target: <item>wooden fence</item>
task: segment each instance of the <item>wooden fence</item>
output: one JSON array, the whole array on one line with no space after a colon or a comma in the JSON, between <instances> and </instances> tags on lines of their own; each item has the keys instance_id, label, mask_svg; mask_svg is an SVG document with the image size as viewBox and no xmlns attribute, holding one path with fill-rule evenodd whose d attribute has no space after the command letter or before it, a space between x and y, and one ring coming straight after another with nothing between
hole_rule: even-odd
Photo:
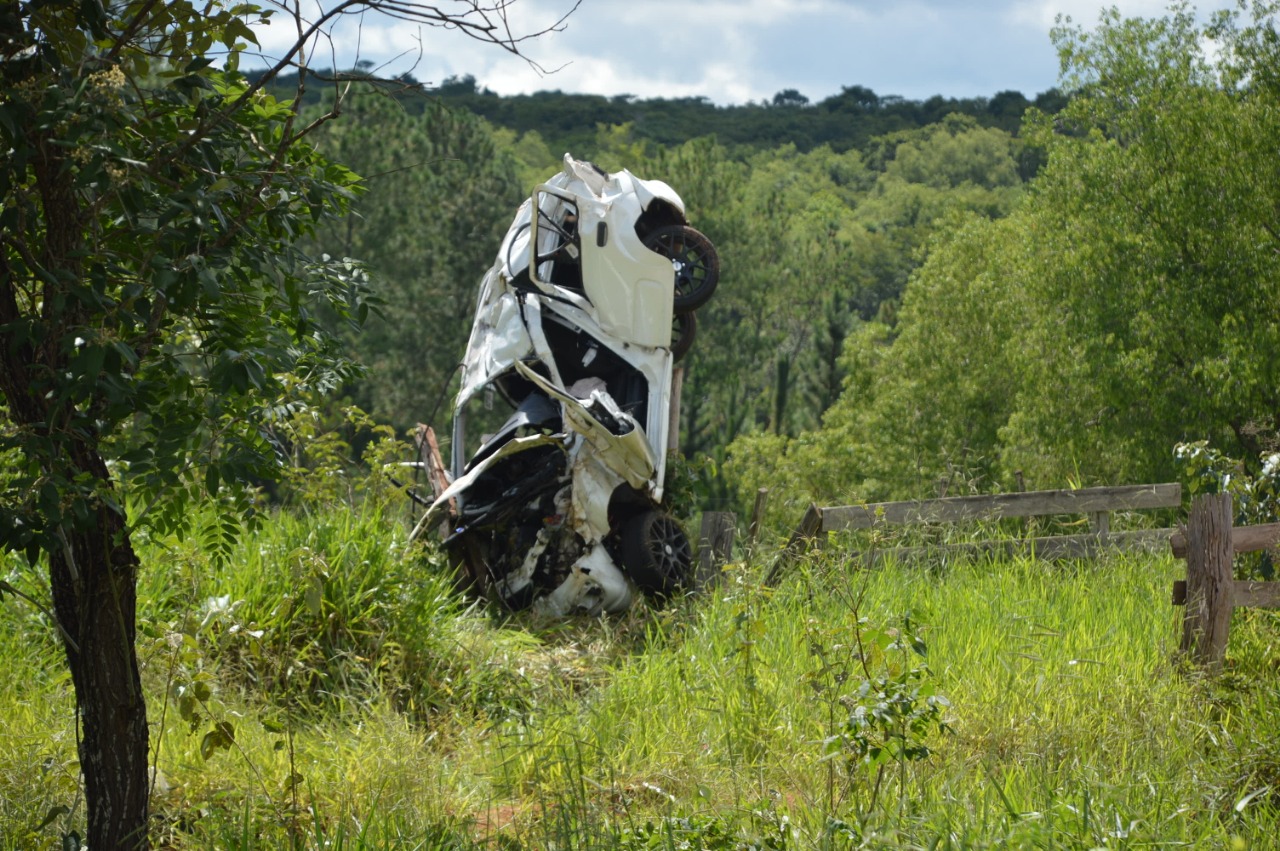
<instances>
[{"instance_id":1,"label":"wooden fence","mask_svg":"<svg viewBox=\"0 0 1280 851\"><path fill-rule=\"evenodd\" d=\"M870 551L852 554L860 563L869 564L882 557L913 558L943 552L966 555L1029 556L1049 560L1092 557L1107 549L1161 551L1170 546L1175 557L1187 560L1187 580L1174 583L1173 604L1186 605L1181 648L1195 662L1213 671L1220 669L1225 654L1232 611L1240 607L1280 608L1280 582L1235 581L1232 570L1234 554L1280 547L1280 523L1233 527L1230 494L1203 495L1194 501L1185 527L1110 532L1109 512L1174 508L1181 506L1180 484L1160 484L1014 493L822 508L812 504L768 575L766 582L775 584L790 564L812 544L824 542L827 533L884 526L1065 515L1088 515L1090 533Z\"/></svg>"},{"instance_id":2,"label":"wooden fence","mask_svg":"<svg viewBox=\"0 0 1280 851\"><path fill-rule=\"evenodd\" d=\"M1194 661L1212 671L1220 670L1225 655L1232 612L1237 607L1280 608L1280 582L1260 582L1235 580L1233 576L1234 554L1280 547L1280 523L1233 528L1231 494L1200 495L1193 502L1185 529L1172 536L1170 543L1174 555L1187 560L1187 580L1174 583L1173 604L1186 606L1181 649Z\"/></svg>"},{"instance_id":3,"label":"wooden fence","mask_svg":"<svg viewBox=\"0 0 1280 851\"><path fill-rule=\"evenodd\" d=\"M1110 532L1110 512L1174 508L1181 505L1181 485L1170 483L972 496L824 508L812 504L768 575L767 582L775 583L787 567L816 541L823 542L828 533L890 525L937 523L1062 515L1087 515L1090 521L1090 533L968 543L927 548L915 547L860 553L859 557L869 562L889 554L903 559L943 550L954 554L1004 556L1029 555L1048 560L1091 557L1106 549L1142 549L1155 552L1167 546L1173 529L1156 529Z\"/></svg>"}]
</instances>

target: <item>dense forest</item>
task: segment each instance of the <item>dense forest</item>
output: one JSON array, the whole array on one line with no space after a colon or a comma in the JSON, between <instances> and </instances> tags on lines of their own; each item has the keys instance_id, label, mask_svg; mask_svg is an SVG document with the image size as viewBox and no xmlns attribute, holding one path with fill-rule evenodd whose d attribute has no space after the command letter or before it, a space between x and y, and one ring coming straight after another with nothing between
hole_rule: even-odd
<instances>
[{"instance_id":1,"label":"dense forest","mask_svg":"<svg viewBox=\"0 0 1280 851\"><path fill-rule=\"evenodd\" d=\"M694 223L720 247L725 283L699 317L699 339L686 363L681 442L686 456L716 473L704 499L724 506L761 484L781 485L794 501L901 497L932 493L941 477L964 489L1099 483L1154 481L1175 476L1174 445L1203 439L1254 465L1280 425L1280 296L1273 145L1278 125L1274 54L1265 24L1218 20L1212 33L1226 48L1208 55L1190 14L1153 22L1113 21L1095 37L1068 27L1055 31L1071 100L1050 91L1032 103L1014 93L962 102L891 100L856 87L815 105L785 91L769 103L721 109L701 100L643 101L547 93L503 99L465 79L449 81L427 98L414 88L372 88L350 96L346 120L329 125L320 145L365 178L356 215L323 235L318 248L368 262L386 301L383 320L353 342L371 369L351 397L400 429L420 420L446 425L450 377L468 332L474 289L516 207L532 184L554 172L567 144L575 156L671 183L685 199Z\"/></svg>"},{"instance_id":2,"label":"dense forest","mask_svg":"<svg viewBox=\"0 0 1280 851\"><path fill-rule=\"evenodd\" d=\"M892 323L902 294L937 221L960 209L988 218L1008 215L1042 154L1008 131L992 125L987 100L966 103L981 116L953 112L932 123L919 122L922 104L901 102L844 118L850 133L866 134L882 120L902 129L871 136L861 145L758 144L728 144L715 135L696 136L676 145L659 144L634 123L597 123L573 155L672 183L685 199L694 223L717 243L727 280L716 299L700 312L698 341L686 364L682 444L688 458L722 460L733 439L759 430L788 435L816 425L839 396L845 373L840 361L845 340L856 327L876 319ZM470 327L476 282L489 263L512 214L531 186L555 172L571 134L557 134L555 115L568 115L590 99L548 94L548 134L496 125L449 98L426 97L413 88L371 86L348 95L344 121L327 125L320 143L325 152L365 177L354 215L323 232L315 249L367 262L385 302L382 318L351 341L371 370L366 380L347 388L356 402L401 429L423 419L438 427L447 424L449 383ZM778 106L711 111L757 121L765 136ZM665 112L670 126L688 122L684 102L653 101L644 108ZM832 116L826 106L794 106L793 118ZM524 122L522 106L498 111ZM707 498L726 499L722 483Z\"/></svg>"},{"instance_id":3,"label":"dense forest","mask_svg":"<svg viewBox=\"0 0 1280 851\"><path fill-rule=\"evenodd\" d=\"M728 146L771 148L790 143L804 152L825 144L838 151L862 147L878 136L935 123L954 113L972 116L982 124L1016 132L1025 110L1031 106L1055 113L1066 100L1056 88L1029 100L1019 91L1003 91L990 98L955 99L935 96L920 102L894 96L880 96L870 89L859 85L845 86L840 93L814 103L795 89L783 89L766 102L719 107L704 98L640 99L629 95L611 96L567 94L557 91L502 97L479 86L471 75L447 79L428 92L446 104L460 106L497 124L521 132L537 131L556 143L574 146L589 144L594 126L631 124L638 138L668 146L680 144L695 136L712 135Z\"/></svg>"},{"instance_id":4,"label":"dense forest","mask_svg":"<svg viewBox=\"0 0 1280 851\"><path fill-rule=\"evenodd\" d=\"M814 103L796 89L784 89L765 102L719 106L701 97L641 99L631 95L608 96L547 91L503 97L480 85L472 75L453 76L435 85L423 85L408 73L392 81L370 81L367 66L337 73L330 69L313 72L311 85L305 89L304 102L312 105L326 100L326 89L339 81L374 88L394 97L408 112L420 113L434 103L462 110L519 134L536 133L554 150L588 150L594 146L598 126L628 126L635 139L663 146L677 146L694 138L710 136L730 148L770 149L789 144L805 152L824 145L838 151L865 148L875 137L937 123L952 114L968 115L987 127L997 127L1015 135L1029 106L1053 115L1068 101L1060 89L1053 88L1030 99L1019 91L1002 91L990 97L947 98L937 95L920 102L893 95L881 96L863 85L844 86L840 93ZM291 96L296 90L297 74L281 75L272 88ZM248 72L250 80L263 72Z\"/></svg>"}]
</instances>

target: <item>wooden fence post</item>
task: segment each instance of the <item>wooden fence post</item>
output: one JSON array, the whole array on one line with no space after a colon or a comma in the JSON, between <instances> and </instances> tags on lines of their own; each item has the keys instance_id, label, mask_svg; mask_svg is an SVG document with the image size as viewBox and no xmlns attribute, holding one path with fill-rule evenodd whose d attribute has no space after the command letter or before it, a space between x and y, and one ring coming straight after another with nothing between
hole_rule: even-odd
<instances>
[{"instance_id":1,"label":"wooden fence post","mask_svg":"<svg viewBox=\"0 0 1280 851\"><path fill-rule=\"evenodd\" d=\"M813 541L822 533L824 524L823 509L815 503L811 503L797 528L782 551L775 560L765 578L766 586L773 587L779 582L783 571L805 552Z\"/></svg>"},{"instance_id":2,"label":"wooden fence post","mask_svg":"<svg viewBox=\"0 0 1280 851\"><path fill-rule=\"evenodd\" d=\"M1110 513L1106 511L1100 511L1096 512L1091 512L1089 516L1090 531L1100 537L1106 537L1109 533L1109 521Z\"/></svg>"},{"instance_id":3,"label":"wooden fence post","mask_svg":"<svg viewBox=\"0 0 1280 851\"><path fill-rule=\"evenodd\" d=\"M731 559L736 529L736 516L731 512L704 512L699 539L698 566L695 576L695 588L702 589L713 583L718 579L721 567Z\"/></svg>"},{"instance_id":4,"label":"wooden fence post","mask_svg":"<svg viewBox=\"0 0 1280 851\"><path fill-rule=\"evenodd\" d=\"M1230 493L1201 495L1193 501L1187 524L1187 569L1186 602L1181 650L1211 672L1220 671L1225 654L1233 605L1232 597L1233 585L1232 501Z\"/></svg>"}]
</instances>

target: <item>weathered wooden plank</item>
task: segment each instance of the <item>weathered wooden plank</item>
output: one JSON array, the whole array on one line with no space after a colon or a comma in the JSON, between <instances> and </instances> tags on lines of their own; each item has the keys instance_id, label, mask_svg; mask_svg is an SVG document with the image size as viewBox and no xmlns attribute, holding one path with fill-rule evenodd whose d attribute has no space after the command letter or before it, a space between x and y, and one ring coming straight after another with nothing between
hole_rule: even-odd
<instances>
[{"instance_id":1,"label":"weathered wooden plank","mask_svg":"<svg viewBox=\"0 0 1280 851\"><path fill-rule=\"evenodd\" d=\"M1089 514L1098 512L1176 507L1181 504L1181 485L1177 483L1103 487L1074 490L1053 490L873 504L865 506L841 506L822 509L823 531L836 531L871 527L880 524L899 524L1038 516L1056 514Z\"/></svg>"},{"instance_id":2,"label":"weathered wooden plank","mask_svg":"<svg viewBox=\"0 0 1280 851\"><path fill-rule=\"evenodd\" d=\"M1271 608L1280 608L1280 582L1262 582L1235 580L1233 589L1232 600L1234 607Z\"/></svg>"},{"instance_id":3,"label":"weathered wooden plank","mask_svg":"<svg viewBox=\"0 0 1280 851\"><path fill-rule=\"evenodd\" d=\"M452 479L443 461L434 430L429 426L421 423L417 425L416 436L420 462L425 466L427 477L432 489L432 502L439 498L451 483ZM442 517L436 531L442 541L448 536L451 526L450 517L456 514L456 500L451 499L449 505L449 516ZM420 521L411 534L410 540L415 540L423 531Z\"/></svg>"},{"instance_id":4,"label":"weathered wooden plank","mask_svg":"<svg viewBox=\"0 0 1280 851\"><path fill-rule=\"evenodd\" d=\"M1152 529L1115 532L1104 535L1083 534L1029 539L1020 555L1032 556L1044 560L1055 560L1077 558L1089 558L1108 552L1120 551L1165 552L1172 529Z\"/></svg>"},{"instance_id":5,"label":"weathered wooden plank","mask_svg":"<svg viewBox=\"0 0 1280 851\"><path fill-rule=\"evenodd\" d=\"M1232 542L1234 553L1254 552L1280 546L1280 523L1233 527ZM1178 558L1185 558L1187 551L1186 537L1179 532L1172 537L1170 542L1174 556Z\"/></svg>"},{"instance_id":6,"label":"weathered wooden plank","mask_svg":"<svg viewBox=\"0 0 1280 851\"><path fill-rule=\"evenodd\" d=\"M1280 523L1272 523L1232 528L1233 550L1238 553L1251 552L1280 547Z\"/></svg>"},{"instance_id":7,"label":"weathered wooden plank","mask_svg":"<svg viewBox=\"0 0 1280 851\"><path fill-rule=\"evenodd\" d=\"M1258 608L1280 608L1280 582L1264 582L1244 580L1235 580L1233 584L1232 597L1233 608L1241 607ZM1187 582L1179 580L1173 583L1172 605L1185 605Z\"/></svg>"},{"instance_id":8,"label":"weathered wooden plank","mask_svg":"<svg viewBox=\"0 0 1280 851\"><path fill-rule=\"evenodd\" d=\"M812 502L797 528L782 551L775 560L765 580L766 585L773 586L780 580L782 573L797 558L806 551L815 538L821 534L823 526L823 509Z\"/></svg>"},{"instance_id":9,"label":"weathered wooden plank","mask_svg":"<svg viewBox=\"0 0 1280 851\"><path fill-rule=\"evenodd\" d=\"M703 512L699 541L698 563L695 578L695 587L700 589L715 583L719 578L722 567L731 559L736 530L736 516L731 512Z\"/></svg>"},{"instance_id":10,"label":"weathered wooden plank","mask_svg":"<svg viewBox=\"0 0 1280 851\"><path fill-rule=\"evenodd\" d=\"M1050 561L1096 557L1107 552L1126 551L1165 552L1172 529L1156 529L1121 532L1103 536L1089 534L1043 537L1028 539L1007 539L956 544L893 548L855 553L851 556L865 564L874 564L885 558L892 558L898 561L912 561L941 557L995 557L999 558L1030 557Z\"/></svg>"},{"instance_id":11,"label":"weathered wooden plank","mask_svg":"<svg viewBox=\"0 0 1280 851\"><path fill-rule=\"evenodd\" d=\"M1186 599L1181 650L1210 671L1220 670L1225 655L1231 618L1234 583L1232 576L1232 506L1231 494L1204 494L1193 501L1187 524L1187 570Z\"/></svg>"}]
</instances>

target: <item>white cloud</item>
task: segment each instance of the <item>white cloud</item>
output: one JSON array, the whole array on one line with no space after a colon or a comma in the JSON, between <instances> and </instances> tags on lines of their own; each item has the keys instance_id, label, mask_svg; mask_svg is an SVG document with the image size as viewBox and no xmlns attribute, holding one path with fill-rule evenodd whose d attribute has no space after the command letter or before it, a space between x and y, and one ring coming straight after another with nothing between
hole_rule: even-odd
<instances>
[{"instance_id":1,"label":"white cloud","mask_svg":"<svg viewBox=\"0 0 1280 851\"><path fill-rule=\"evenodd\" d=\"M1103 9L1115 6L1124 17L1161 17L1168 11L1170 0L1114 0L1104 3L1093 0L1012 0L1008 4L1010 8L1010 20L1015 23L1035 27L1047 32L1054 24L1059 15L1069 16L1074 24L1088 28L1096 24Z\"/></svg>"},{"instance_id":2,"label":"white cloud","mask_svg":"<svg viewBox=\"0 0 1280 851\"><path fill-rule=\"evenodd\" d=\"M1057 60L1047 34L1059 11L1086 28L1097 22L1102 0L909 0L897 3L868 0L585 0L560 31L521 44L524 55L554 74L544 75L524 60L451 31L372 16L342 20L312 65L350 67L358 58L372 61L387 75L409 72L422 82L437 83L451 75L473 74L481 84L503 95L544 90L649 97L705 96L722 104L768 99L782 89L795 88L817 101L853 84L915 99L932 96L988 96L1010 88L1032 95L1056 84ZM543 29L572 7L573 0L516 0L510 7L511 24L518 33ZM262 32L264 53L278 55L292 39L295 31L279 22ZM1115 0L1123 15L1164 15L1166 0Z\"/></svg>"}]
</instances>

